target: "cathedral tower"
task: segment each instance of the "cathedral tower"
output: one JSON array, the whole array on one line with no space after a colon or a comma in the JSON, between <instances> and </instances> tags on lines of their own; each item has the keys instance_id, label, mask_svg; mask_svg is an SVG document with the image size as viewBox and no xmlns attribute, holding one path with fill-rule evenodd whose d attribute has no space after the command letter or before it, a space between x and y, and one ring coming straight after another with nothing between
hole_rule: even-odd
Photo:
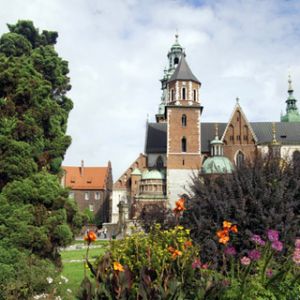
<instances>
[{"instance_id":1,"label":"cathedral tower","mask_svg":"<svg viewBox=\"0 0 300 300\"><path fill-rule=\"evenodd\" d=\"M286 107L286 114L282 116L281 117L281 122L300 122L300 115L296 104L297 100L295 98L293 94L294 91L292 87L292 83L290 75L289 74L289 78L288 83L289 83L288 88L288 93L289 95L287 100L286 101L287 106Z\"/></svg>"},{"instance_id":2,"label":"cathedral tower","mask_svg":"<svg viewBox=\"0 0 300 300\"><path fill-rule=\"evenodd\" d=\"M201 84L190 69L185 59L185 55L181 55L178 65L173 74L167 82L166 114L167 130L167 191L169 200L172 207L177 199L182 195L187 193L189 182L194 172L198 172L201 166L201 153L200 120L202 108L200 104L199 91Z\"/></svg>"}]
</instances>

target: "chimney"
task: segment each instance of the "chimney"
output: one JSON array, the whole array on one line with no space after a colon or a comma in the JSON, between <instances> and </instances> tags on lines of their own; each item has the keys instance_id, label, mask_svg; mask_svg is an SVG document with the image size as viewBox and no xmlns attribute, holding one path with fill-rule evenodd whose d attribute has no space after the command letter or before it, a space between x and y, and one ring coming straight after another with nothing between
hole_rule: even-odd
<instances>
[{"instance_id":1,"label":"chimney","mask_svg":"<svg viewBox=\"0 0 300 300\"><path fill-rule=\"evenodd\" d=\"M84 170L84 160L81 160L80 174L82 176L83 176Z\"/></svg>"}]
</instances>

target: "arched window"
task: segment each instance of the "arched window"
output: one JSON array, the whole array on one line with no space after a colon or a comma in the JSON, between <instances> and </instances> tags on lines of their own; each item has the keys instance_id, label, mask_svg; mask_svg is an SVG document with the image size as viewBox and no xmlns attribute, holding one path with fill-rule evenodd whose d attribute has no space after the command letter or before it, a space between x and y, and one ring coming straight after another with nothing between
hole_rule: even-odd
<instances>
[{"instance_id":1,"label":"arched window","mask_svg":"<svg viewBox=\"0 0 300 300\"><path fill-rule=\"evenodd\" d=\"M186 127L187 123L187 118L185 114L183 114L182 117L182 127Z\"/></svg>"},{"instance_id":2,"label":"arched window","mask_svg":"<svg viewBox=\"0 0 300 300\"><path fill-rule=\"evenodd\" d=\"M239 150L236 156L236 164L238 168L241 167L244 163L245 158L244 154L240 151Z\"/></svg>"},{"instance_id":3,"label":"arched window","mask_svg":"<svg viewBox=\"0 0 300 300\"><path fill-rule=\"evenodd\" d=\"M232 144L234 143L234 128L232 124L230 124L229 129L229 139Z\"/></svg>"},{"instance_id":4,"label":"arched window","mask_svg":"<svg viewBox=\"0 0 300 300\"><path fill-rule=\"evenodd\" d=\"M193 93L193 100L196 101L197 101L197 92L194 88Z\"/></svg>"},{"instance_id":5,"label":"arched window","mask_svg":"<svg viewBox=\"0 0 300 300\"><path fill-rule=\"evenodd\" d=\"M182 88L182 99L185 100L186 98L186 88Z\"/></svg>"},{"instance_id":6,"label":"arched window","mask_svg":"<svg viewBox=\"0 0 300 300\"><path fill-rule=\"evenodd\" d=\"M164 167L164 162L162 157L160 156L159 156L156 161L156 166L159 170L160 169Z\"/></svg>"},{"instance_id":7,"label":"arched window","mask_svg":"<svg viewBox=\"0 0 300 300\"><path fill-rule=\"evenodd\" d=\"M174 59L174 65L177 65L179 63L179 59L180 58L176 57Z\"/></svg>"},{"instance_id":8,"label":"arched window","mask_svg":"<svg viewBox=\"0 0 300 300\"><path fill-rule=\"evenodd\" d=\"M187 152L187 141L185 137L183 137L181 141L181 144L182 152Z\"/></svg>"},{"instance_id":9,"label":"arched window","mask_svg":"<svg viewBox=\"0 0 300 300\"><path fill-rule=\"evenodd\" d=\"M171 101L174 101L174 89L171 89Z\"/></svg>"}]
</instances>

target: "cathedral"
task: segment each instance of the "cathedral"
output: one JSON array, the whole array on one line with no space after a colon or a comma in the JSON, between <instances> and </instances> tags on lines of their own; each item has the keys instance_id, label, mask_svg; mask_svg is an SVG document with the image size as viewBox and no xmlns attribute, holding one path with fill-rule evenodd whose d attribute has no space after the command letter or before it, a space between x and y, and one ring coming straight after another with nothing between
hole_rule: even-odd
<instances>
[{"instance_id":1,"label":"cathedral","mask_svg":"<svg viewBox=\"0 0 300 300\"><path fill-rule=\"evenodd\" d=\"M189 193L189 187L192 177L200 172L204 176L208 174L223 174L230 173L247 159L252 159L257 151L264 155L272 151L273 155L287 159L300 154L300 118L293 92L291 79L288 80L288 97L286 101L286 114L281 116L280 122L249 122L238 100L227 123L221 123L217 120L213 123L206 123L201 121L203 107L200 100L201 82L192 71L187 62L185 51L178 41L178 35L175 35L175 41L167 55L168 59L168 65L161 80L162 95L155 123L148 122L146 128L145 149L114 184L112 202L112 223L118 223L119 211L118 205L120 201L128 207L128 218L135 219L146 205L155 204L173 208L179 197Z\"/></svg>"}]
</instances>

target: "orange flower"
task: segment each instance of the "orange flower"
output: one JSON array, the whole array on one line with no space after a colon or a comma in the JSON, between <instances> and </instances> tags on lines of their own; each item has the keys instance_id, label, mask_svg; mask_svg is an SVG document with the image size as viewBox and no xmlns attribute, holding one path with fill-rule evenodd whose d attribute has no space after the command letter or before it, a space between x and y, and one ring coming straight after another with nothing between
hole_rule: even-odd
<instances>
[{"instance_id":1,"label":"orange flower","mask_svg":"<svg viewBox=\"0 0 300 300\"><path fill-rule=\"evenodd\" d=\"M226 229L230 229L232 225L232 223L228 221L223 221L223 228Z\"/></svg>"},{"instance_id":2,"label":"orange flower","mask_svg":"<svg viewBox=\"0 0 300 300\"><path fill-rule=\"evenodd\" d=\"M221 237L219 240L219 243L226 244L229 240L229 236L223 236L225 237Z\"/></svg>"},{"instance_id":3,"label":"orange flower","mask_svg":"<svg viewBox=\"0 0 300 300\"><path fill-rule=\"evenodd\" d=\"M175 259L178 257L176 256L182 256L182 252L178 250L175 250L172 255L172 258Z\"/></svg>"},{"instance_id":4,"label":"orange flower","mask_svg":"<svg viewBox=\"0 0 300 300\"><path fill-rule=\"evenodd\" d=\"M86 237L85 235L84 240L88 242L89 245L90 243L96 241L97 237L94 231L88 231Z\"/></svg>"},{"instance_id":5,"label":"orange flower","mask_svg":"<svg viewBox=\"0 0 300 300\"><path fill-rule=\"evenodd\" d=\"M114 262L113 265L113 269L117 271L124 272L124 267L118 262Z\"/></svg>"},{"instance_id":6,"label":"orange flower","mask_svg":"<svg viewBox=\"0 0 300 300\"><path fill-rule=\"evenodd\" d=\"M181 198L175 203L176 206L173 211L176 213L186 210L185 205L184 207L185 199Z\"/></svg>"},{"instance_id":7,"label":"orange flower","mask_svg":"<svg viewBox=\"0 0 300 300\"><path fill-rule=\"evenodd\" d=\"M217 235L220 239L221 238L225 237L229 235L229 233L227 229L223 229L225 230L221 230L217 231Z\"/></svg>"},{"instance_id":8,"label":"orange flower","mask_svg":"<svg viewBox=\"0 0 300 300\"><path fill-rule=\"evenodd\" d=\"M233 225L230 229L233 233L237 233L238 231L237 225Z\"/></svg>"},{"instance_id":9,"label":"orange flower","mask_svg":"<svg viewBox=\"0 0 300 300\"><path fill-rule=\"evenodd\" d=\"M187 248L192 246L192 241L188 241L188 240L184 242L184 248Z\"/></svg>"},{"instance_id":10,"label":"orange flower","mask_svg":"<svg viewBox=\"0 0 300 300\"><path fill-rule=\"evenodd\" d=\"M171 246L169 246L168 249L169 252L172 253L176 250Z\"/></svg>"}]
</instances>

